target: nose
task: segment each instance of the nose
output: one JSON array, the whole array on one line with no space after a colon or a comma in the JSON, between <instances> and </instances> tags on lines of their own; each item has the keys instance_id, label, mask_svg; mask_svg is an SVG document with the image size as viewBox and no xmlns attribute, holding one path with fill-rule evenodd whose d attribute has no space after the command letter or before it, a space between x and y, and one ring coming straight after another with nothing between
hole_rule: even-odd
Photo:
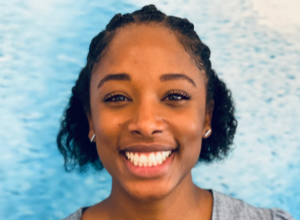
<instances>
[{"instance_id":1,"label":"nose","mask_svg":"<svg viewBox=\"0 0 300 220\"><path fill-rule=\"evenodd\" d=\"M132 117L130 122L128 126L128 128L131 134L137 135L146 138L152 138L156 135L160 134L161 133L165 130L166 126L165 122L162 117L162 115L158 112L162 109L159 109L159 103L154 103L153 101L149 101L149 98L147 102L146 100L141 103L136 105L132 113Z\"/></svg>"}]
</instances>

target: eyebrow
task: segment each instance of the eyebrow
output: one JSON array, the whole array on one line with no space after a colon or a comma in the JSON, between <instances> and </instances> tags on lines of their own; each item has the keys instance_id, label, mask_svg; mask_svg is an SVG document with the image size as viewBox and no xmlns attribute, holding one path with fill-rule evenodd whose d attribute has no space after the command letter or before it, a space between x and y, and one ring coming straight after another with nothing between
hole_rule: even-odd
<instances>
[{"instance_id":1,"label":"eyebrow","mask_svg":"<svg viewBox=\"0 0 300 220\"><path fill-rule=\"evenodd\" d=\"M196 87L196 85L194 81L191 78L184 74L178 73L167 73L169 74L164 74L160 76L160 80L161 82L175 80L186 80L192 84L193 84L194 87ZM98 88L99 88L106 82L112 80L127 81L131 81L131 77L126 73L119 73L117 74L109 74L104 77L99 83L97 87Z\"/></svg>"},{"instance_id":2,"label":"eyebrow","mask_svg":"<svg viewBox=\"0 0 300 220\"><path fill-rule=\"evenodd\" d=\"M97 87L98 88L99 88L106 82L112 80L128 81L131 81L131 77L128 74L124 73L121 73L117 74L109 74L104 77L99 83Z\"/></svg>"},{"instance_id":3,"label":"eyebrow","mask_svg":"<svg viewBox=\"0 0 300 220\"><path fill-rule=\"evenodd\" d=\"M164 82L162 81L178 80L186 80L192 84L193 84L194 87L196 87L196 84L195 83L191 78L184 74L174 73L167 73L169 74L164 74L160 77L160 81Z\"/></svg>"}]
</instances>

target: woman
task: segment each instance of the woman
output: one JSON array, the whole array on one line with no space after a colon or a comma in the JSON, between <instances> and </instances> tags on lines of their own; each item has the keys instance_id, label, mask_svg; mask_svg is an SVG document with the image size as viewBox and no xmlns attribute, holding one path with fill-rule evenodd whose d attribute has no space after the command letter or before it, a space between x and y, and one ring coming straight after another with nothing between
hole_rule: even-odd
<instances>
[{"instance_id":1,"label":"woman","mask_svg":"<svg viewBox=\"0 0 300 220\"><path fill-rule=\"evenodd\" d=\"M201 189L192 182L191 170L197 162L210 162L227 157L236 130L237 122L234 116L234 107L230 92L211 68L210 50L199 38L188 20L166 15L156 9L155 5L150 5L130 14L116 14L103 31L98 34L91 42L86 65L82 70L76 83L72 90L72 95L66 109L57 140L59 149L64 156L66 169L71 170L77 166L83 170L89 163L99 170L105 167L112 177L112 190L109 197L96 205L80 209L65 219L73 220L106 219L187 219L191 220L252 219L293 219L290 215L278 209L265 209L255 208L241 201L224 195L212 190Z\"/></svg>"}]
</instances>

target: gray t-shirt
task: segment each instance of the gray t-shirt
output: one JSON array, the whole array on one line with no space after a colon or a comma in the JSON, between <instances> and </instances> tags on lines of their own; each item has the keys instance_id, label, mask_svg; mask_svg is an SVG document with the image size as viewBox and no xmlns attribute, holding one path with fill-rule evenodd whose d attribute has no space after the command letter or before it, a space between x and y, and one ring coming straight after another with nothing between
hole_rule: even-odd
<instances>
[{"instance_id":1,"label":"gray t-shirt","mask_svg":"<svg viewBox=\"0 0 300 220\"><path fill-rule=\"evenodd\" d=\"M231 197L215 191L210 189L213 195L213 207L212 220L294 220L292 216L286 212L280 209L272 208L274 209L256 208L248 204L241 200L237 199ZM81 208L74 213L62 220L81 220L82 213L83 209Z\"/></svg>"}]
</instances>

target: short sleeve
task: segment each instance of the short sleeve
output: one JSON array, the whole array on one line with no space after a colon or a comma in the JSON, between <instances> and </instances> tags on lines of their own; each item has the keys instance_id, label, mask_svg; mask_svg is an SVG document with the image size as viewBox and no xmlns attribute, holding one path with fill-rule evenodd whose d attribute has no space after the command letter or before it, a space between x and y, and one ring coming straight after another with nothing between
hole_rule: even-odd
<instances>
[{"instance_id":1,"label":"short sleeve","mask_svg":"<svg viewBox=\"0 0 300 220\"><path fill-rule=\"evenodd\" d=\"M80 220L82 215L82 209L78 209L78 210L67 217L61 220Z\"/></svg>"},{"instance_id":2,"label":"short sleeve","mask_svg":"<svg viewBox=\"0 0 300 220\"><path fill-rule=\"evenodd\" d=\"M295 220L290 214L280 209L274 208L275 209L271 209L272 213L273 220Z\"/></svg>"}]
</instances>

